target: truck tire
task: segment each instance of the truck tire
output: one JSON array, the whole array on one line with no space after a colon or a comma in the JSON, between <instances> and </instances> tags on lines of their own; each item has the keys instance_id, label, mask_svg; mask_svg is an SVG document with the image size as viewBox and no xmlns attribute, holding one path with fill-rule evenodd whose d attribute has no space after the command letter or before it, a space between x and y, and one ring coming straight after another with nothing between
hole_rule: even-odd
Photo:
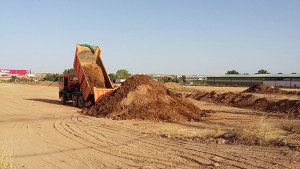
<instances>
[{"instance_id":1,"label":"truck tire","mask_svg":"<svg viewBox=\"0 0 300 169\"><path fill-rule=\"evenodd\" d=\"M78 96L74 95L72 97L72 103L74 107L77 107L78 105Z\"/></svg>"},{"instance_id":2,"label":"truck tire","mask_svg":"<svg viewBox=\"0 0 300 169\"><path fill-rule=\"evenodd\" d=\"M64 94L63 96L62 94L61 98L61 102L64 106L66 104L67 100Z\"/></svg>"},{"instance_id":3,"label":"truck tire","mask_svg":"<svg viewBox=\"0 0 300 169\"><path fill-rule=\"evenodd\" d=\"M84 100L83 96L80 96L78 99L78 106L79 108L83 108L84 106L85 101Z\"/></svg>"}]
</instances>

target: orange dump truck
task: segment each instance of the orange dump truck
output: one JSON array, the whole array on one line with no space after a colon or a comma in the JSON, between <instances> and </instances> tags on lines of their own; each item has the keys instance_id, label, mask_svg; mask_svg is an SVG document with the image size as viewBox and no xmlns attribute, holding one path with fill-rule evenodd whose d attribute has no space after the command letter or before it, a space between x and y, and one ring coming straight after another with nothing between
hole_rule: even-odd
<instances>
[{"instance_id":1,"label":"orange dump truck","mask_svg":"<svg viewBox=\"0 0 300 169\"><path fill-rule=\"evenodd\" d=\"M99 47L91 45L83 44L78 44L76 47L76 51L73 66L76 74L64 74L59 77L59 97L64 105L68 100L72 100L73 105L82 108L87 104L92 104L98 102L108 95L113 91L113 87L104 65L100 57L101 51Z\"/></svg>"}]
</instances>

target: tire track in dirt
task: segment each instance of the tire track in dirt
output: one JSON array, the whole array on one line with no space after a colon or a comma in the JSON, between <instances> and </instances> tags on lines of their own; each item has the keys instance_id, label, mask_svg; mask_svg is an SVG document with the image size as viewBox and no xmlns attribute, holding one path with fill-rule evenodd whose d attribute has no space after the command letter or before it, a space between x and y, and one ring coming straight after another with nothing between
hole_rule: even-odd
<instances>
[{"instance_id":1,"label":"tire track in dirt","mask_svg":"<svg viewBox=\"0 0 300 169\"><path fill-rule=\"evenodd\" d=\"M152 163L156 162L155 161L159 162L161 164L162 159L157 159L146 157L139 155L127 153L126 156L131 155L131 156L135 156L139 158L145 158L142 160L148 160L149 162L149 158L150 159ZM151 151L153 151L153 148L148 149ZM137 149L137 151L141 151L141 149ZM164 163L169 161L166 161L168 160L164 161ZM116 133L116 135L118 134L120 133ZM189 167L193 167L195 166L191 166ZM130 150L131 149L128 150L129 152ZM125 151L126 153L127 151L127 150ZM91 143L90 140L89 142ZM93 143L96 144L98 143ZM154 161L151 160L156 160ZM130 139L132 139L131 137ZM164 146L163 148L165 148Z\"/></svg>"},{"instance_id":2,"label":"tire track in dirt","mask_svg":"<svg viewBox=\"0 0 300 169\"><path fill-rule=\"evenodd\" d=\"M233 158L241 158L245 161L244 163L248 165L250 165L257 166L254 164L258 161L262 162L263 163L265 164L263 165L269 164L267 165L273 166L274 163L273 162L269 162L266 160L261 159L257 158L256 157L256 162L252 163L249 163L249 158L253 158L253 156L252 156L245 158L242 157L234 154L233 155L232 159ZM209 154L212 150L211 148L209 149L205 152L201 151L205 154ZM271 151L269 152L270 156L272 156L273 155ZM176 147L177 144L173 145L171 145L169 146ZM267 155L265 154L260 155L263 157L264 157ZM218 154L210 154L212 155L218 156ZM289 166L287 166L281 165L284 168ZM197 144L196 149L200 147ZM204 148L208 148L202 146L201 149ZM193 149L191 149L191 151L196 151ZM224 158L230 160L230 158L226 158L226 157ZM146 144L150 144L152 143L148 143ZM265 153L265 149L263 152ZM223 157L225 156L221 156L219 157ZM238 162L242 162L241 160ZM150 141L153 142L153 141L154 140ZM190 143L189 145L191 145ZM253 152L255 152L254 150ZM250 154L251 156L251 153ZM254 157L255 159L255 156Z\"/></svg>"},{"instance_id":3,"label":"tire track in dirt","mask_svg":"<svg viewBox=\"0 0 300 169\"><path fill-rule=\"evenodd\" d=\"M136 159L137 158L142 158L142 161L146 161L147 159L148 163L150 160L152 164L157 164L155 165L163 164L165 165L169 161L156 158L152 158L148 156L139 155L141 152L141 148L139 147L130 146L131 142L137 142L141 140L130 140L130 142L123 141L123 143L120 143L122 142L116 144L115 142L114 147L120 150L117 151L120 152L128 157L129 156L131 156ZM147 154L150 154L151 150L152 151L154 150L151 148L147 149L144 147L142 148L143 152L147 151L146 155ZM134 152L139 152L139 154L133 153ZM142 139L144 139L143 137ZM112 147L111 145L110 147ZM192 167L191 165L190 167ZM162 162L164 163L161 163Z\"/></svg>"},{"instance_id":4,"label":"tire track in dirt","mask_svg":"<svg viewBox=\"0 0 300 169\"><path fill-rule=\"evenodd\" d=\"M28 138L29 138L36 135L40 138L34 141L33 141L29 139L25 139L29 141L30 141L31 144L35 145L35 149L38 150L38 149L42 149L44 147L41 145L37 144L38 140L43 139L41 140L45 139L41 134L37 128L36 129L36 125L38 125L38 123L32 122L21 122L23 123L19 123L19 125L26 126L26 130L27 132L24 136L23 134L23 139L27 137ZM33 153L29 155L31 156L35 156L39 159L37 160L43 161L43 162L48 164L54 168L59 168L59 166L53 162L53 159L56 159L50 154L45 154L42 156L38 155L39 153L35 152L37 153ZM24 155L19 155L19 157L22 157ZM29 125L30 124L32 125ZM25 158L25 155L24 156Z\"/></svg>"},{"instance_id":5,"label":"tire track in dirt","mask_svg":"<svg viewBox=\"0 0 300 169\"><path fill-rule=\"evenodd\" d=\"M1 137L9 141L14 152L12 157L18 167L26 168L44 168L46 169L57 168L140 168L144 167L153 168L212 168L215 163L219 163L221 168L297 168L296 164L289 160L297 160L295 156L296 152L289 150L281 152L281 149L266 147L232 145L219 145L212 143L203 143L185 139L171 137L171 138L161 137L158 131L146 128L153 126L156 122L139 123L138 121L115 121L108 119L85 116L74 112L79 109L68 106L59 105L57 99L57 88L23 86L21 85L10 85L8 90L0 90L0 94L3 96L0 100L2 108L0 112L1 117L0 130ZM39 97L45 99L33 99ZM0 143L6 142L0 139Z\"/></svg>"},{"instance_id":6,"label":"tire track in dirt","mask_svg":"<svg viewBox=\"0 0 300 169\"><path fill-rule=\"evenodd\" d=\"M147 157L143 157L145 159L138 159L138 157L141 158L141 156L135 155L136 154L131 154L131 157L128 157L128 153L126 156L121 154L122 155L114 154L112 152L112 150L111 150L106 147L101 147L101 149L95 148L93 147L93 149L102 153L104 153L107 155L116 156L114 157L120 158L117 160L123 159L127 160L143 162L144 161L149 160L149 158ZM57 130L59 132L72 140L77 142L83 145L89 146L92 147L92 146L91 145L96 146L99 146L100 141L98 142L93 142L85 137L80 137L77 132L77 134L72 133L72 131L69 131L60 121L60 124L59 124L66 132L72 136L74 136L78 139L81 139L79 140L75 140L69 136L66 136L68 135L62 133L61 131ZM156 163L162 165L161 159L156 159L157 161L151 161L151 163ZM57 125L54 124L56 129L57 129ZM155 159L151 159L151 160L155 160ZM87 144L92 144L90 145ZM109 148L111 148L110 146Z\"/></svg>"},{"instance_id":7,"label":"tire track in dirt","mask_svg":"<svg viewBox=\"0 0 300 169\"><path fill-rule=\"evenodd\" d=\"M156 150L158 146L159 147L162 149L160 151L164 150L164 149L168 147L164 146L160 146L163 144L160 142L157 143L159 144L155 144L148 142L139 140L139 142L142 142L146 144L142 146L144 151L145 149L146 151L146 147L150 145L153 145L154 147L147 148L147 151L150 152L154 150L155 148ZM152 138L151 142L155 141L159 141L157 140L153 140ZM114 133L118 136L120 134L118 133ZM132 151L132 147L131 149L127 150L128 151ZM135 149L138 151L140 151L140 149ZM111 128L106 128L110 130L111 130ZM103 128L100 130L103 131ZM128 132L127 130L126 133ZM125 153L128 154L130 153ZM110 132L112 131L108 131ZM135 131L134 133L136 133Z\"/></svg>"},{"instance_id":8,"label":"tire track in dirt","mask_svg":"<svg viewBox=\"0 0 300 169\"><path fill-rule=\"evenodd\" d=\"M79 137L77 136L76 136L71 133L63 128L62 126L62 122L60 122L57 120L56 119L53 123L53 127L56 131L57 132L66 138L67 138L71 141L73 141L80 144L81 145L85 146L93 150L98 151L96 148L90 145L79 142L75 140L74 141L74 137L73 139L72 136L75 137ZM60 127L62 127L62 129L61 131L59 128ZM112 165L112 163L109 164ZM107 163L106 165L108 165Z\"/></svg>"},{"instance_id":9,"label":"tire track in dirt","mask_svg":"<svg viewBox=\"0 0 300 169\"><path fill-rule=\"evenodd\" d=\"M184 158L192 161L197 164L202 163L196 160L200 158L208 160L207 154L221 158L223 160L230 161L230 163L224 163L230 166L238 168L243 168L243 166L261 167L263 166L258 166L252 163L247 162L247 158L242 158L236 155L232 155L229 157L224 156L217 153L212 153L210 149L199 151L199 145L192 146L193 144L188 145L194 148L186 148L182 149L177 143L172 143L171 145L169 141L165 142L161 142L161 138L153 139L154 137L146 139L142 140L138 140L141 144L142 142L144 151L150 151L154 149L158 149L163 150L169 147L173 152L177 152L181 154L181 158L186 157ZM128 137L121 134L122 137L120 137L120 131L118 132L118 128L121 128L121 126L116 126L112 129L110 125L102 125L99 127L94 127L95 130L99 130L103 133L107 129L106 133L113 134L121 138ZM93 125L90 124L89 126L83 126L88 128L87 129L77 128L86 134L88 134L88 137L92 138L89 143L98 145L98 143L91 140L95 140L99 139L93 135L99 135L100 132L97 132L91 129ZM84 121L80 119L79 115L74 114L72 118L71 118L73 125L81 125L75 123L79 122L84 123ZM145 158L149 159L150 158L130 153L126 153L126 156L130 155L133 158L130 160L134 160L136 158ZM81 133L76 132L77 130L72 129L71 125L70 124L66 125L72 131L67 131L77 137ZM129 152L133 150L139 150L139 148L127 147L125 152ZM257 159L259 161L270 167L274 165L271 163L266 163L266 161ZM123 140L119 142L107 141L110 143L119 144L125 141ZM184 152L189 155L186 156L182 156L183 151ZM102 137L106 139L100 141L105 141L110 140L106 137ZM206 149L207 147L202 146L201 149ZM236 161L233 161L237 158L240 158ZM133 133L137 133L134 130ZM130 136L128 139L132 139ZM186 152L187 149L190 152ZM154 160L159 160L157 159L151 159ZM105 126L110 126L106 128ZM91 134L88 132L92 132ZM106 134L102 134L102 136L104 135ZM194 166L189 166L192 167Z\"/></svg>"},{"instance_id":10,"label":"tire track in dirt","mask_svg":"<svg viewBox=\"0 0 300 169\"><path fill-rule=\"evenodd\" d=\"M158 146L159 146L163 149L167 148L169 146L160 146L162 145L160 140L159 142L156 138L156 140L152 139L151 139L151 142L145 142L147 145L152 144L152 145L157 147ZM179 147L175 144L172 144L171 147L173 147L172 151L175 151L176 150L177 152ZM199 157L206 158L204 156L200 156L196 154L190 154L191 156L195 157ZM153 144L154 141L158 142L156 143L158 144ZM173 148L176 147L177 147L177 149ZM179 152L182 153L183 153L183 151ZM199 148L198 146L197 148Z\"/></svg>"},{"instance_id":11,"label":"tire track in dirt","mask_svg":"<svg viewBox=\"0 0 300 169\"><path fill-rule=\"evenodd\" d=\"M159 146L163 149L167 148L168 147L172 147L172 151L179 151L177 150L181 148L177 145L179 144L170 144L167 146L162 146L162 145L161 141L159 141L156 139L151 138L151 142L143 142L147 144L147 145L152 144L152 145L157 147ZM190 156L193 157L199 157L206 158L205 155L208 154L215 156L217 156L219 157L230 161L232 159L230 158L226 158L228 157L221 156L215 153L208 153L213 150L207 150L209 151L198 151L198 153L201 152L203 155L204 156L200 156L197 154L190 153ZM242 160L246 160L244 161L238 161L238 163L239 163L243 162L246 165L254 166L255 167L259 167L254 164L248 163L250 162L245 162L245 161L249 161L245 158ZM238 164L232 164L232 166L238 167ZM197 153L197 150L192 149L188 149L191 151L196 151ZM234 156L232 157L240 157L238 156L232 155ZM152 143L155 142L156 140L157 144ZM198 149L199 147L200 146L195 147ZM179 152L182 153L183 153L183 151ZM264 162L266 161L262 161L260 162ZM193 160L197 161L196 159ZM189 159L189 157L186 158ZM201 148L203 148L202 146ZM176 148L178 149L175 149Z\"/></svg>"}]
</instances>

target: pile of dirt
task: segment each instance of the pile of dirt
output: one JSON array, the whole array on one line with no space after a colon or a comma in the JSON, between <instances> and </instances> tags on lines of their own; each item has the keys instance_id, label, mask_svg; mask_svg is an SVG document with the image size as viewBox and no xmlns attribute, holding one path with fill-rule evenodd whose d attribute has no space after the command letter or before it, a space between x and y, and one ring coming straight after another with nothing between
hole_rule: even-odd
<instances>
[{"instance_id":1,"label":"pile of dirt","mask_svg":"<svg viewBox=\"0 0 300 169\"><path fill-rule=\"evenodd\" d=\"M292 100L284 99L276 102L272 102L267 106L265 110L268 112L274 112L274 113L278 112L282 112L286 113L289 117L300 118L300 100Z\"/></svg>"},{"instance_id":2,"label":"pile of dirt","mask_svg":"<svg viewBox=\"0 0 300 169\"><path fill-rule=\"evenodd\" d=\"M259 84L260 85L255 85L251 87L244 91L242 92L249 93L253 93L268 94L282 94L285 92L280 89L280 88L269 85Z\"/></svg>"},{"instance_id":3,"label":"pile of dirt","mask_svg":"<svg viewBox=\"0 0 300 169\"><path fill-rule=\"evenodd\" d=\"M101 67L98 64L94 63L90 63L92 64L87 64L82 66L83 69L85 73L86 78L90 85L96 87L101 88L105 88L105 81Z\"/></svg>"},{"instance_id":4,"label":"pile of dirt","mask_svg":"<svg viewBox=\"0 0 300 169\"><path fill-rule=\"evenodd\" d=\"M217 104L242 108L246 108L256 110L258 110L271 113L283 115L292 118L300 118L300 100L286 100L288 99L280 100L271 100L266 98L262 98L251 94L239 93L228 92L228 93L217 94L216 92L194 92L186 97L202 101L211 102Z\"/></svg>"},{"instance_id":5,"label":"pile of dirt","mask_svg":"<svg viewBox=\"0 0 300 169\"><path fill-rule=\"evenodd\" d=\"M177 83L173 82L168 82L163 85L168 88L175 89L173 88L178 89L183 88L183 86Z\"/></svg>"},{"instance_id":6,"label":"pile of dirt","mask_svg":"<svg viewBox=\"0 0 300 169\"><path fill-rule=\"evenodd\" d=\"M283 91L285 94L290 95L299 95L300 97L300 91Z\"/></svg>"},{"instance_id":7,"label":"pile of dirt","mask_svg":"<svg viewBox=\"0 0 300 169\"><path fill-rule=\"evenodd\" d=\"M202 116L205 116L205 113L212 113L212 110L201 110L192 103L192 102L185 98L181 97L173 92L167 89L162 85L152 79L148 76L144 75L135 75L126 80L119 88L114 91L108 96L90 108L83 111L83 113L94 116L99 117L106 117L119 120L132 119L164 120L169 121L183 121L200 120Z\"/></svg>"},{"instance_id":8,"label":"pile of dirt","mask_svg":"<svg viewBox=\"0 0 300 169\"><path fill-rule=\"evenodd\" d=\"M266 85L260 84L261 85L256 85L251 87L244 91L242 92L247 93L251 93L268 94L279 94L296 95L300 95L300 91L288 91L282 90L278 87L275 87L270 85Z\"/></svg>"}]
</instances>

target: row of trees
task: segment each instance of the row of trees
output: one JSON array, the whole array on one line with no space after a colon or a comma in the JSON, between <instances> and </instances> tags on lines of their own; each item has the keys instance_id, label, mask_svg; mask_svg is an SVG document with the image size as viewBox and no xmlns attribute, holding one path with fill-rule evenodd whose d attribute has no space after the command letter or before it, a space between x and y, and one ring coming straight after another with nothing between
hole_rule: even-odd
<instances>
[{"instance_id":1,"label":"row of trees","mask_svg":"<svg viewBox=\"0 0 300 169\"><path fill-rule=\"evenodd\" d=\"M115 74L113 73L108 74L112 82L113 82L117 79L126 79L130 77L132 75L125 69L119 69ZM175 77L166 76L158 80L164 83L171 82L181 83L186 83L186 76L184 75L180 77ZM56 74L51 73L53 74L46 74L46 75L43 79L43 80L48 81L58 81L59 74L55 73ZM63 73L66 74L74 74L75 72L76 71L72 68L68 69L65 69ZM269 74L271 73L264 69L260 69L256 74ZM234 70L228 70L226 74L240 74L239 72L233 69Z\"/></svg>"},{"instance_id":2,"label":"row of trees","mask_svg":"<svg viewBox=\"0 0 300 169\"><path fill-rule=\"evenodd\" d=\"M131 74L127 71L129 70L123 69L121 69L117 71L116 74L112 73L109 74L109 76L111 80L111 81L115 81L117 79L125 79L129 78ZM46 76L42 79L45 81L58 81L59 74L55 73L48 73L50 74L46 74ZM68 69L65 69L63 72L63 74L75 74L75 70L72 68Z\"/></svg>"},{"instance_id":3,"label":"row of trees","mask_svg":"<svg viewBox=\"0 0 300 169\"><path fill-rule=\"evenodd\" d=\"M197 80L199 79L187 80L187 79L186 75L178 76L180 77L173 75L175 76L171 76L157 77L155 78L158 82L163 83L172 82L185 84L189 83L188 84L198 85L207 83L206 82L206 80Z\"/></svg>"},{"instance_id":4,"label":"row of trees","mask_svg":"<svg viewBox=\"0 0 300 169\"><path fill-rule=\"evenodd\" d=\"M47 73L43 79L45 81L50 81L54 82L58 81L59 75L58 73L48 73L48 75ZM68 69L65 69L63 73L64 74L75 74L75 70L72 68Z\"/></svg>"},{"instance_id":5,"label":"row of trees","mask_svg":"<svg viewBox=\"0 0 300 169\"><path fill-rule=\"evenodd\" d=\"M270 74L270 72L268 72L268 71L264 69L260 69L256 74ZM234 70L228 70L226 74L240 74L238 71Z\"/></svg>"}]
</instances>

